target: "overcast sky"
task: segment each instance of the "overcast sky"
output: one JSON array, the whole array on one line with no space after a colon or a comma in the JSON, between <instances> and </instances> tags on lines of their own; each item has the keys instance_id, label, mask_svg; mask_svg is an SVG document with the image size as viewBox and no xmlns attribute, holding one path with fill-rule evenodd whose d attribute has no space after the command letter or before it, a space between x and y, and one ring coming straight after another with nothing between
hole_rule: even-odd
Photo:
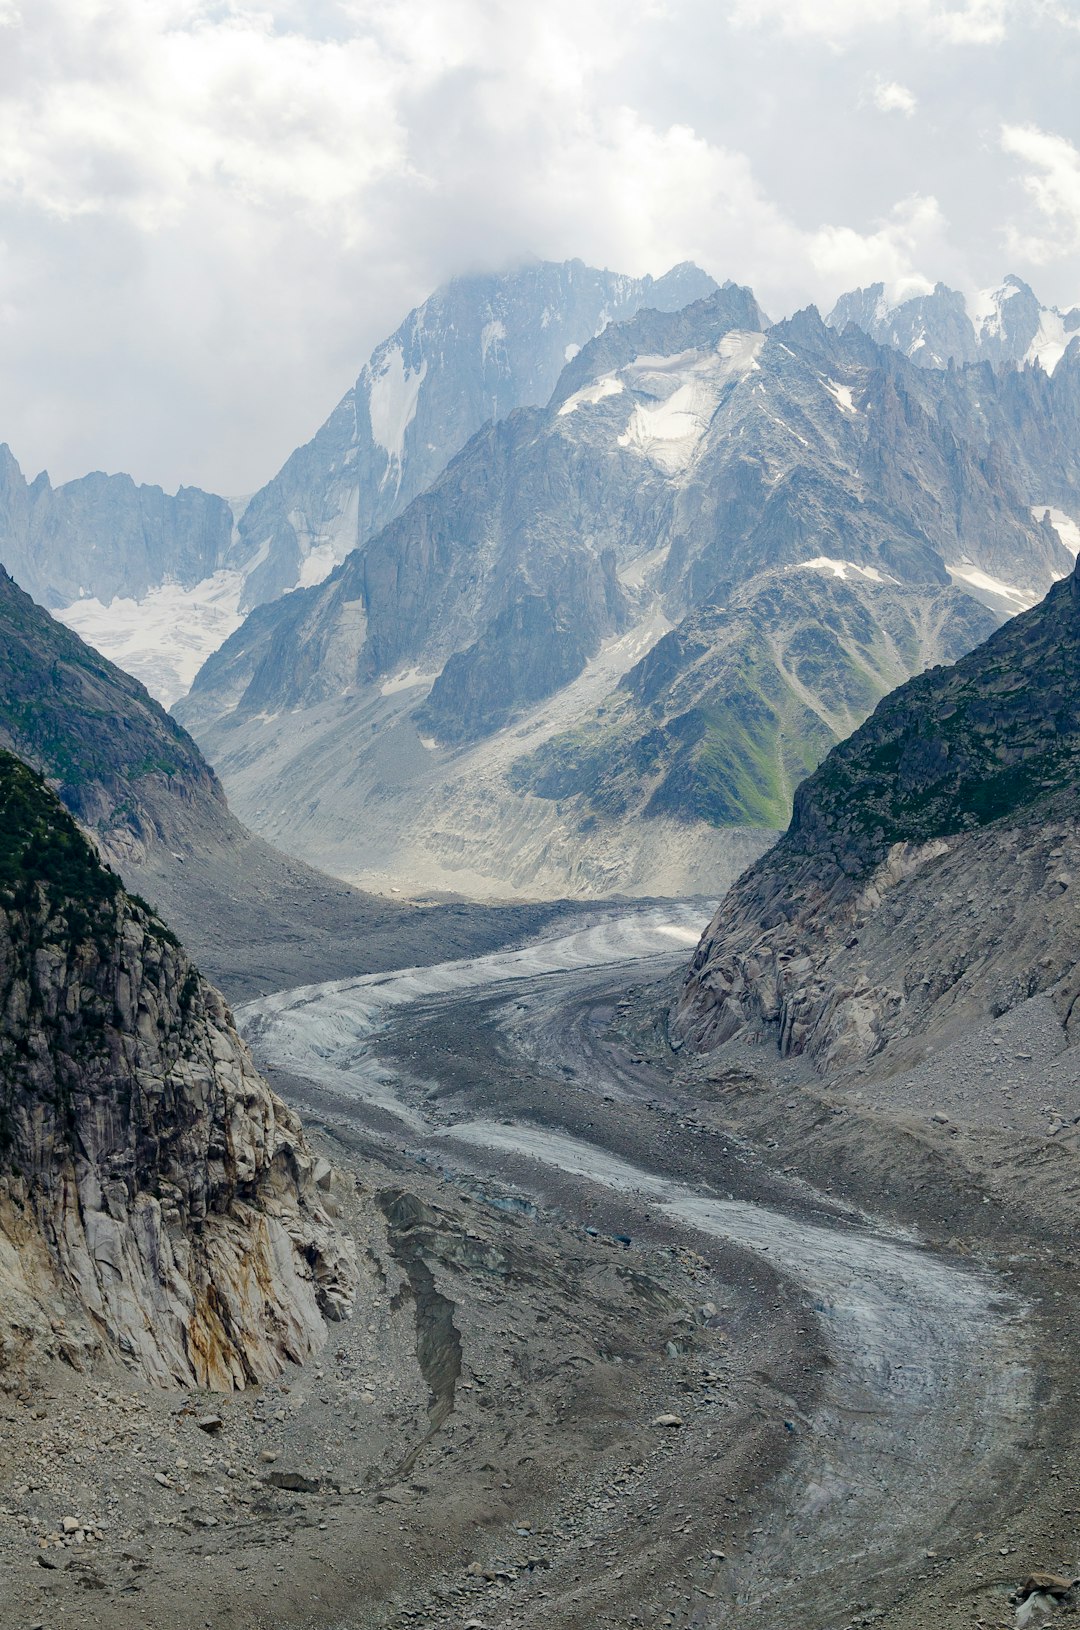
<instances>
[{"instance_id":1,"label":"overcast sky","mask_svg":"<svg viewBox=\"0 0 1080 1630\"><path fill-rule=\"evenodd\" d=\"M56 482L97 467L239 495L261 484L330 411L375 343L442 279L530 254L653 273L692 257L718 277L748 282L773 316L879 278L901 291L941 279L969 291L1017 271L1050 303L1080 303L1080 0L279 0L0 0L0 430L29 475L46 466Z\"/></svg>"}]
</instances>

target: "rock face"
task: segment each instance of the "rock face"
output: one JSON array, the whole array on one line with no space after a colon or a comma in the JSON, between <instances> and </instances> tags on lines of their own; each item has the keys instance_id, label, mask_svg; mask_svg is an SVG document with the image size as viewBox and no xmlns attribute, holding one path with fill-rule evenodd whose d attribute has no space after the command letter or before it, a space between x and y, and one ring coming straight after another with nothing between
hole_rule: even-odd
<instances>
[{"instance_id":1,"label":"rock face","mask_svg":"<svg viewBox=\"0 0 1080 1630\"><path fill-rule=\"evenodd\" d=\"M284 855L245 828L229 810L219 782L190 738L135 679L123 673L33 602L0 571L0 742L42 772L127 886L151 900L206 971L234 998L327 977L468 955L539 926L534 913L501 929L490 913L464 906L428 909L374 897Z\"/></svg>"},{"instance_id":2,"label":"rock face","mask_svg":"<svg viewBox=\"0 0 1080 1630\"><path fill-rule=\"evenodd\" d=\"M742 1032L771 1034L782 1053L806 1053L822 1068L855 1062L978 1014L999 1014L1026 997L1048 992L1068 1029L1080 989L1080 919L1075 888L1080 851L1075 825L1075 797L1080 778L1080 575L1053 586L1043 603L1007 624L952 668L936 668L899 688L797 791L791 828L777 846L748 872L725 900L698 947L671 1025L676 1043L709 1050Z\"/></svg>"},{"instance_id":3,"label":"rock face","mask_svg":"<svg viewBox=\"0 0 1080 1630\"><path fill-rule=\"evenodd\" d=\"M92 834L111 863L121 866L137 865L155 848L185 849L194 831L208 837L230 822L222 788L193 741L135 679L122 672L38 606L0 568L0 742L52 779L67 807Z\"/></svg>"},{"instance_id":4,"label":"rock face","mask_svg":"<svg viewBox=\"0 0 1080 1630\"><path fill-rule=\"evenodd\" d=\"M260 1079L219 995L203 981L172 934L97 859L67 813L32 771L6 752L0 755L0 1354L0 1367L19 1364L29 1347L57 1352L77 1366L97 1357L123 1361L156 1383L232 1389L268 1379L323 1345L325 1320L348 1316L355 1291L351 1249L327 1216L314 1177L314 1160L296 1119Z\"/></svg>"},{"instance_id":5,"label":"rock face","mask_svg":"<svg viewBox=\"0 0 1080 1630\"><path fill-rule=\"evenodd\" d=\"M319 583L343 557L387 524L435 479L474 432L520 407L545 402L568 359L606 326L648 305L669 311L708 294L714 281L688 262L659 277L633 278L571 262L533 262L500 275L460 277L436 291L368 359L357 380L310 442L294 451L279 473L248 500L235 503L190 487L171 495L122 475L92 474L54 489L44 473L28 484L8 448L0 446L0 559L19 584L122 667L136 674L166 706L187 691L198 667L241 622L241 614L297 586Z\"/></svg>"},{"instance_id":6,"label":"rock face","mask_svg":"<svg viewBox=\"0 0 1080 1630\"><path fill-rule=\"evenodd\" d=\"M513 786L562 803L573 799L582 819L673 817L682 821L783 828L788 818L795 787L832 746L860 723L884 692L930 661L953 661L998 626L995 614L952 586L931 590L884 580L849 563L774 569L735 589L726 603L687 616L626 674L612 694L575 729L555 736L510 771Z\"/></svg>"},{"instance_id":7,"label":"rock face","mask_svg":"<svg viewBox=\"0 0 1080 1630\"><path fill-rule=\"evenodd\" d=\"M1054 370L922 369L850 326L841 335L811 310L769 328L750 291L728 286L673 314L648 311L608 328L569 362L546 409L522 411L478 433L430 489L319 586L260 608L208 663L177 712L212 756L244 816L280 844L354 877L379 873L404 886L499 890L518 850L560 889L670 886L645 856L648 820L679 823L684 879L698 876L690 850L722 826L782 827L795 782L891 688L929 663L954 658L1072 569L1068 518L1080 511L1080 346ZM363 853L352 835L361 803L365 817Z\"/></svg>"},{"instance_id":8,"label":"rock face","mask_svg":"<svg viewBox=\"0 0 1080 1630\"><path fill-rule=\"evenodd\" d=\"M645 305L669 312L707 295L716 285L707 274L687 262L661 277L636 279L573 262L534 262L500 275L461 277L440 288L373 352L353 386L311 441L294 452L278 474L250 500L239 521L240 552L252 562L242 604L249 609L298 585L317 582L343 557L382 529L439 476L450 460L482 425L547 400L567 360L608 324L623 321Z\"/></svg>"},{"instance_id":9,"label":"rock face","mask_svg":"<svg viewBox=\"0 0 1080 1630\"><path fill-rule=\"evenodd\" d=\"M1066 312L1042 305L1029 285L1011 274L998 287L980 293L969 307L962 294L939 282L931 292L890 304L880 283L842 295L826 320L839 330L852 322L880 343L896 347L922 367L945 368L949 362L1032 363L1037 360L1047 372L1052 372L1074 336L1080 333L1080 307Z\"/></svg>"},{"instance_id":10,"label":"rock face","mask_svg":"<svg viewBox=\"0 0 1080 1630\"><path fill-rule=\"evenodd\" d=\"M0 559L20 584L42 604L57 609L88 595L107 602L120 595L141 599L148 589L169 579L188 588L226 564L232 539L233 519L228 501L196 488L182 488L173 496L154 486L137 486L130 476L97 472L53 488L45 472L28 484L6 443L0 446Z\"/></svg>"}]
</instances>

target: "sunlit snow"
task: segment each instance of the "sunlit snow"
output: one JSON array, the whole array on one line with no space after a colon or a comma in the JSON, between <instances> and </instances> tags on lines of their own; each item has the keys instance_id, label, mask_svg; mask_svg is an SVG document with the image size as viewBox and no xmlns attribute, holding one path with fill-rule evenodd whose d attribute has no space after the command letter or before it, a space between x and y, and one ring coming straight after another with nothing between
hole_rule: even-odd
<instances>
[{"instance_id":1,"label":"sunlit snow","mask_svg":"<svg viewBox=\"0 0 1080 1630\"><path fill-rule=\"evenodd\" d=\"M56 616L109 659L141 681L156 699L167 707L186 693L203 663L243 621L239 608L245 575L234 569L222 569L189 590L170 583L151 589L141 601L117 598L108 605L88 597L56 612Z\"/></svg>"},{"instance_id":2,"label":"sunlit snow","mask_svg":"<svg viewBox=\"0 0 1080 1630\"><path fill-rule=\"evenodd\" d=\"M829 574L841 580L847 580L849 575L880 584L887 583L896 583L896 579L884 574L877 567L831 558L833 557L820 556L808 561L797 563L796 570L813 570Z\"/></svg>"},{"instance_id":3,"label":"sunlit snow","mask_svg":"<svg viewBox=\"0 0 1080 1630\"><path fill-rule=\"evenodd\" d=\"M946 569L953 580L958 580L970 587L995 596L1014 606L1016 610L1026 610L1040 597L996 578L967 562L958 564L946 564Z\"/></svg>"},{"instance_id":4,"label":"sunlit snow","mask_svg":"<svg viewBox=\"0 0 1080 1630\"><path fill-rule=\"evenodd\" d=\"M828 377L824 382L827 389L837 402L841 409L853 415L857 415L858 410L854 402L852 388Z\"/></svg>"},{"instance_id":5,"label":"sunlit snow","mask_svg":"<svg viewBox=\"0 0 1080 1630\"><path fill-rule=\"evenodd\" d=\"M608 397L619 394L624 390L623 382L610 373L573 393L559 408L558 417L564 417L572 413L581 406L593 405Z\"/></svg>"},{"instance_id":6,"label":"sunlit snow","mask_svg":"<svg viewBox=\"0 0 1080 1630\"><path fill-rule=\"evenodd\" d=\"M652 401L637 403L618 445L633 448L671 474L687 467L705 434L729 382L746 377L755 367L765 336L756 332L734 331L724 336L713 351L692 350L672 356L642 356L620 372L629 390Z\"/></svg>"},{"instance_id":7,"label":"sunlit snow","mask_svg":"<svg viewBox=\"0 0 1080 1630\"><path fill-rule=\"evenodd\" d=\"M426 358L415 372L405 368L401 346L393 346L383 359L379 372L371 377L369 388L369 413L373 440L388 454L388 476L393 465L397 463L399 480L406 431L415 414L419 392L427 371Z\"/></svg>"}]
</instances>

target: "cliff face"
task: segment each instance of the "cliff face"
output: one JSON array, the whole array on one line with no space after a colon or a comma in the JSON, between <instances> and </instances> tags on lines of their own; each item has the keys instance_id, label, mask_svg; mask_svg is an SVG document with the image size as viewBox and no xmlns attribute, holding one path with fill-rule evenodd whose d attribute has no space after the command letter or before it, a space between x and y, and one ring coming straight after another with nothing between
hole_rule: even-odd
<instances>
[{"instance_id":1,"label":"cliff face","mask_svg":"<svg viewBox=\"0 0 1080 1630\"><path fill-rule=\"evenodd\" d=\"M220 996L205 983L170 932L102 866L62 807L29 768L2 752L0 778L0 1369L28 1355L58 1353L77 1366L92 1358L117 1358L158 1384L196 1384L226 1390L271 1378L290 1360L300 1362L325 1342L325 1320L347 1317L353 1297L352 1252L324 1210L313 1158L297 1120L259 1077Z\"/></svg>"},{"instance_id":2,"label":"cliff face","mask_svg":"<svg viewBox=\"0 0 1080 1630\"><path fill-rule=\"evenodd\" d=\"M822 1068L854 1062L981 1014L999 1013L1027 996L1045 992L1054 999L1067 1033L1080 1023L1080 916L1074 884L1080 859L1074 807L1080 772L1080 578L1075 571L1032 610L1014 619L952 668L936 668L902 686L798 788L790 831L728 894L698 947L671 1023L675 1043L709 1050L741 1033L771 1036L783 1053L806 1053Z\"/></svg>"},{"instance_id":3,"label":"cliff face","mask_svg":"<svg viewBox=\"0 0 1080 1630\"><path fill-rule=\"evenodd\" d=\"M138 682L117 668L37 605L0 567L0 743L50 777L68 809L88 828L112 864L137 865L158 846L187 852L192 843L225 836L232 821L219 783L192 740Z\"/></svg>"}]
</instances>

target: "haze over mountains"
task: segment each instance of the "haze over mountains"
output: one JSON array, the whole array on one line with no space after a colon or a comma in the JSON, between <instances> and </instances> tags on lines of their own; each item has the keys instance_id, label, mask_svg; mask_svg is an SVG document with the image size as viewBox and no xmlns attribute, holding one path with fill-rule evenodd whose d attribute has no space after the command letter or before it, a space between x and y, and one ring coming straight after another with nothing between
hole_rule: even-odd
<instances>
[{"instance_id":1,"label":"haze over mountains","mask_svg":"<svg viewBox=\"0 0 1080 1630\"><path fill-rule=\"evenodd\" d=\"M962 295L939 282L932 291L890 303L881 282L841 296L826 320L839 329L851 321L880 342L894 346L924 367L941 368L954 363L977 362L1031 364L1036 362L1051 374L1074 336L1080 332L1080 305L1065 312L1043 305L1026 282L1010 274L995 288L981 292L969 306Z\"/></svg>"},{"instance_id":2,"label":"haze over mountains","mask_svg":"<svg viewBox=\"0 0 1080 1630\"><path fill-rule=\"evenodd\" d=\"M71 581L117 584L129 563L144 600L59 608L138 644L166 614L253 605L169 715L147 690L0 572L0 1381L4 1395L0 1553L20 1624L97 1592L118 1624L275 1623L489 1621L493 1606L524 1626L720 1617L785 1630L865 1621L932 1630L963 1600L988 1624L1005 1612L1004 1556L1055 1566L1013 1593L1050 1603L1072 1593L1070 1488L1055 1475L1076 1432L1073 1229L1080 1122L1076 796L1080 770L1080 336L1046 368L1018 290L1002 298L997 337L1017 355L926 362L965 334L947 295L890 316L882 338L810 310L771 324L749 289L671 273L672 310L641 303L617 323L596 320L606 273L533 268L509 397L539 389L526 357L553 376L547 399L496 409L454 448L435 434L491 408L487 360L515 329L509 303L433 300L362 375L350 403L247 509L98 476L58 490L2 466L23 569ZM213 1414L147 1397L146 1384L234 1392ZM537 294L571 305L583 286L591 332L578 349ZM179 942L245 1002L235 1021ZM364 895L345 878L427 896L409 904ZM709 894L724 896L687 970ZM268 1541L290 1558L262 1589ZM306 1114L315 1148L268 1080Z\"/></svg>"}]
</instances>

